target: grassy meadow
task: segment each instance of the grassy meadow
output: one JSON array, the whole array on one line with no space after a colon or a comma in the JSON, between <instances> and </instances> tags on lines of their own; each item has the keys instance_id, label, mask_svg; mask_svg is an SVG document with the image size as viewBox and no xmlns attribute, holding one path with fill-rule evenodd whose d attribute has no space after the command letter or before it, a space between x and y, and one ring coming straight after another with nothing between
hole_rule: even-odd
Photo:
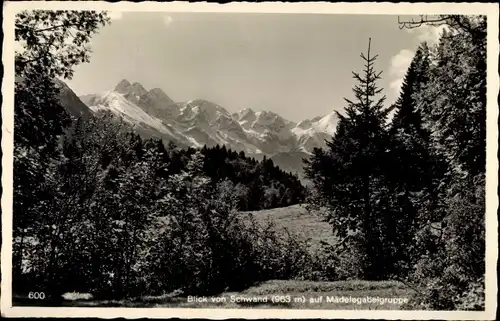
<instances>
[{"instance_id":1,"label":"grassy meadow","mask_svg":"<svg viewBox=\"0 0 500 321\"><path fill-rule=\"evenodd\" d=\"M265 223L269 220L274 223L277 229L282 231L287 230L292 234L297 236L306 240L310 240L310 251L317 251L320 247L322 241L331 244L335 244L335 238L332 233L332 229L330 225L324 221L320 214L316 214L308 212L305 207L305 204L301 204L285 207L251 212L259 223Z\"/></svg>"}]
</instances>

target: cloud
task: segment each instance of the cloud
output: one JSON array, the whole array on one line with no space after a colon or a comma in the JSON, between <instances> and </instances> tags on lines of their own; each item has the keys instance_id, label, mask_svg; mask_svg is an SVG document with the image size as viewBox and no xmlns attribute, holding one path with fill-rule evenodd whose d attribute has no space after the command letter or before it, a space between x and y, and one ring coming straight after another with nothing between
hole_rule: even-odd
<instances>
[{"instance_id":1,"label":"cloud","mask_svg":"<svg viewBox=\"0 0 500 321\"><path fill-rule=\"evenodd\" d=\"M389 85L396 96L399 94L406 72L415 54L414 50L407 49L403 49L391 58L391 64L389 68L389 73L391 81ZM430 45L437 44L443 31L447 29L446 25L438 26L423 25L419 27L411 29L404 29L410 34L420 43L422 42L426 42Z\"/></svg>"},{"instance_id":2,"label":"cloud","mask_svg":"<svg viewBox=\"0 0 500 321\"><path fill-rule=\"evenodd\" d=\"M409 66L413 58L415 53L411 50L407 49L402 49L400 52L391 58L391 64L389 68L389 73L391 81L390 84L390 88L394 91L396 95L398 94L400 89L403 82L404 77Z\"/></svg>"},{"instance_id":3,"label":"cloud","mask_svg":"<svg viewBox=\"0 0 500 321\"><path fill-rule=\"evenodd\" d=\"M413 34L415 34L419 42L426 42L429 44L437 44L441 35L442 32L448 28L444 25L440 26L434 26L424 25L422 26L417 28L411 29L406 29L408 33Z\"/></svg>"},{"instance_id":4,"label":"cloud","mask_svg":"<svg viewBox=\"0 0 500 321\"><path fill-rule=\"evenodd\" d=\"M171 16L167 15L166 15L164 16L163 17L163 21L166 26L168 26L173 22L173 18Z\"/></svg>"},{"instance_id":5,"label":"cloud","mask_svg":"<svg viewBox=\"0 0 500 321\"><path fill-rule=\"evenodd\" d=\"M122 19L123 15L123 12L119 11L108 11L108 16L109 16L111 20L118 20Z\"/></svg>"}]
</instances>

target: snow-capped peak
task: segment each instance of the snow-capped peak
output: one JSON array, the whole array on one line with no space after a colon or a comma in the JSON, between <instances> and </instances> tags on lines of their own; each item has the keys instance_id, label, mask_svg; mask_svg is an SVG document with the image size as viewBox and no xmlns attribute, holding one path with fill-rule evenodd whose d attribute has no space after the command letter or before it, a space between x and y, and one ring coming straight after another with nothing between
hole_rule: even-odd
<instances>
[{"instance_id":1,"label":"snow-capped peak","mask_svg":"<svg viewBox=\"0 0 500 321\"><path fill-rule=\"evenodd\" d=\"M260 153L270 156L280 153L297 153L301 155L310 154L315 147L324 147L324 142L332 136L336 129L338 118L335 113L304 120L298 123L287 120L274 112L262 110L256 112L249 107L232 114L218 104L202 99L196 99L183 102L174 102L160 87L147 90L138 82L131 83L125 79L118 83L115 89L103 94L87 95L82 98L92 111L107 110L122 117L127 121L135 125L140 132L161 137L166 141L171 140L180 145L198 147L205 145L209 146L224 145L234 150L255 154Z\"/></svg>"},{"instance_id":2,"label":"snow-capped peak","mask_svg":"<svg viewBox=\"0 0 500 321\"><path fill-rule=\"evenodd\" d=\"M338 121L339 120L337 114L334 112L331 113L326 115L321 118L312 124L312 126L316 131L321 132L327 133L331 135L335 133Z\"/></svg>"},{"instance_id":3,"label":"snow-capped peak","mask_svg":"<svg viewBox=\"0 0 500 321\"><path fill-rule=\"evenodd\" d=\"M255 112L250 108L246 108L236 113L238 122L239 121L242 121L246 119L246 118L255 117Z\"/></svg>"},{"instance_id":4,"label":"snow-capped peak","mask_svg":"<svg viewBox=\"0 0 500 321\"><path fill-rule=\"evenodd\" d=\"M323 147L325 140L334 135L338 121L338 117L334 111L324 116L316 117L311 120L305 120L298 123L296 127L291 130L297 138L299 143L299 150L306 153L310 153L315 147Z\"/></svg>"},{"instance_id":5,"label":"snow-capped peak","mask_svg":"<svg viewBox=\"0 0 500 321\"><path fill-rule=\"evenodd\" d=\"M313 122L311 120L307 119L306 120L300 121L297 125L296 127L303 129L307 129L311 127Z\"/></svg>"},{"instance_id":6,"label":"snow-capped peak","mask_svg":"<svg viewBox=\"0 0 500 321\"><path fill-rule=\"evenodd\" d=\"M222 114L230 117L230 113L224 108L220 106L219 105L209 101L200 99L195 100L190 102L190 106L194 107L198 107L198 108L200 112L204 112L206 114L211 118L215 118L220 114Z\"/></svg>"}]
</instances>

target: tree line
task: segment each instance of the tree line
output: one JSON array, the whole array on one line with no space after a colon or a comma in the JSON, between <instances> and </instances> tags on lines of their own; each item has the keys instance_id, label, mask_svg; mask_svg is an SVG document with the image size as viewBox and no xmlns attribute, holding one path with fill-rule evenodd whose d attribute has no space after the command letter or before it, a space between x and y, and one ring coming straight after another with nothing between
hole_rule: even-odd
<instances>
[{"instance_id":1,"label":"tree line","mask_svg":"<svg viewBox=\"0 0 500 321\"><path fill-rule=\"evenodd\" d=\"M260 162L254 158L247 157L243 151L237 152L222 146L217 145L209 149L206 145L200 150L204 158L204 162L203 166L204 174L211 178L212 183L216 184L222 180L228 179L235 185L234 190L238 200L238 209L243 211L267 209L298 204L304 201L306 191L296 174L283 171L278 166L274 165L273 161L265 156ZM177 158L172 160L173 166L179 166L183 169L182 158L186 159L196 151L192 147L185 150L177 150L173 155ZM180 169L174 168L170 172L175 173Z\"/></svg>"},{"instance_id":2,"label":"tree line","mask_svg":"<svg viewBox=\"0 0 500 321\"><path fill-rule=\"evenodd\" d=\"M306 176L313 182L313 191L308 201L312 209L326 208L326 217L341 242L331 247L332 256L338 260L339 268L356 266L349 271L351 275L368 280L396 279L404 282L418 292L413 304L421 308L444 309L484 309L485 242L484 237L485 200L486 108L486 17L442 16L438 19L446 27L436 45L421 43L406 73L399 97L393 105L386 104L382 89L377 86L382 74L375 69L376 56L372 55L369 45L367 55L361 54L364 64L363 73L352 73L357 84L353 88L354 100L346 99L346 107L338 115L340 119L336 133L324 149L316 149L311 159L305 161Z\"/></svg>"}]
</instances>

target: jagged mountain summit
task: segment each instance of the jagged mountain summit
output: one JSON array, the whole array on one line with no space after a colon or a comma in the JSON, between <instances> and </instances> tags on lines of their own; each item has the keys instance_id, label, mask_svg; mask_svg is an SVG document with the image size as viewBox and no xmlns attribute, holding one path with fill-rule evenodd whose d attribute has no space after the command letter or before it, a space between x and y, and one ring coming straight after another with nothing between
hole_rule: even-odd
<instances>
[{"instance_id":1,"label":"jagged mountain summit","mask_svg":"<svg viewBox=\"0 0 500 321\"><path fill-rule=\"evenodd\" d=\"M118 83L114 89L103 93L80 96L80 98L95 114L102 110L107 110L133 124L139 133L148 136L158 136L165 140L171 140L184 147L190 146L195 147L222 145L237 151L243 151L249 155L275 157L277 163L286 162L283 166L287 168L295 168L301 158L309 155L315 147L324 147L325 139L329 139L335 130L338 119L335 113L296 123L288 120L270 111L255 111L248 108L232 114L218 104L202 99L197 99L185 102L176 102L167 95L162 89L156 88L148 90L136 82L132 83L124 79Z\"/></svg>"}]
</instances>

